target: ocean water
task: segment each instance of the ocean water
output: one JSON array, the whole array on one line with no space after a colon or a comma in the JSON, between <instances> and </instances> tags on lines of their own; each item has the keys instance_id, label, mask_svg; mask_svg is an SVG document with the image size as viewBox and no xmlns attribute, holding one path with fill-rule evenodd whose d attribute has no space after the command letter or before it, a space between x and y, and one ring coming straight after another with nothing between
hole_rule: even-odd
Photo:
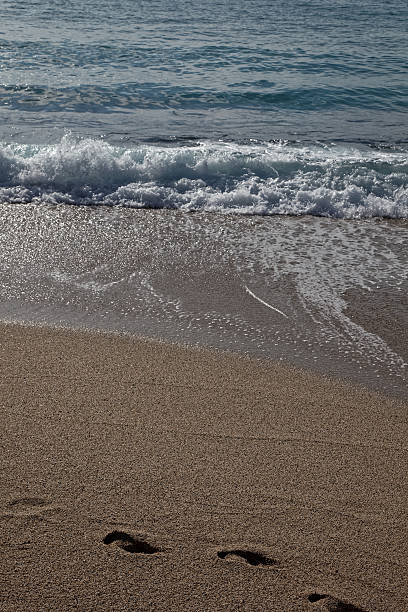
<instances>
[{"instance_id":1,"label":"ocean water","mask_svg":"<svg viewBox=\"0 0 408 612\"><path fill-rule=\"evenodd\" d=\"M408 6L405 1L297 0L188 0L114 0L20 1L0 0L0 317L4 320L24 320L106 328L255 353L354 378L377 388L400 389L405 385L408 276Z\"/></svg>"},{"instance_id":2,"label":"ocean water","mask_svg":"<svg viewBox=\"0 0 408 612\"><path fill-rule=\"evenodd\" d=\"M217 210L258 214L307 214L351 218L387 217L404 218L408 216L407 176L408 122L408 5L402 0L381 1L321 0L182 1L74 0L58 3L45 0L26 2L1 0L0 45L0 197L6 201L37 201L179 208L189 210Z\"/></svg>"}]
</instances>

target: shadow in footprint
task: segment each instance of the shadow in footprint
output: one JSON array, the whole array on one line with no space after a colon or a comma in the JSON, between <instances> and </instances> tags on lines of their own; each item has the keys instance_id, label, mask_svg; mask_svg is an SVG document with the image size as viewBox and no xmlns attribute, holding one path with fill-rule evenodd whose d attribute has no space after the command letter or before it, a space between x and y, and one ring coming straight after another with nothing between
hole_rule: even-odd
<instances>
[{"instance_id":1,"label":"shadow in footprint","mask_svg":"<svg viewBox=\"0 0 408 612\"><path fill-rule=\"evenodd\" d=\"M365 612L362 608L354 606L354 605L340 600L336 598L326 594L313 593L308 596L308 601L312 603L321 602L320 608L329 612Z\"/></svg>"},{"instance_id":2,"label":"shadow in footprint","mask_svg":"<svg viewBox=\"0 0 408 612\"><path fill-rule=\"evenodd\" d=\"M221 559L225 559L229 557L238 557L243 559L249 564L253 566L260 566L258 565L268 566L277 565L277 561L271 558L269 558L259 553L251 551L236 549L232 550L218 551L217 556Z\"/></svg>"},{"instance_id":3,"label":"shadow in footprint","mask_svg":"<svg viewBox=\"0 0 408 612\"><path fill-rule=\"evenodd\" d=\"M103 541L104 544L109 545L115 542L117 546L130 553L149 554L153 554L161 551L157 548L142 540L137 539L130 535L125 532L119 531L113 531L106 535Z\"/></svg>"},{"instance_id":4,"label":"shadow in footprint","mask_svg":"<svg viewBox=\"0 0 408 612\"><path fill-rule=\"evenodd\" d=\"M19 517L23 516L36 518L42 520L47 516L60 512L62 508L58 504L50 503L48 500L37 497L23 497L19 498L15 498L8 502L5 510L1 516Z\"/></svg>"},{"instance_id":5,"label":"shadow in footprint","mask_svg":"<svg viewBox=\"0 0 408 612\"><path fill-rule=\"evenodd\" d=\"M8 506L14 509L20 510L21 509L23 510L33 508L43 507L47 505L47 501L41 498L31 497L33 498L28 497L24 498L17 498L9 502Z\"/></svg>"}]
</instances>

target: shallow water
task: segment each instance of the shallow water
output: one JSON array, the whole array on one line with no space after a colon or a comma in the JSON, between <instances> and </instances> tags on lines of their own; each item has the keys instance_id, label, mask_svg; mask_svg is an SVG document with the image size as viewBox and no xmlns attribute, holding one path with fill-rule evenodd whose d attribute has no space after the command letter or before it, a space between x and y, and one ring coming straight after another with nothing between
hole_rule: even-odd
<instances>
[{"instance_id":1,"label":"shallow water","mask_svg":"<svg viewBox=\"0 0 408 612\"><path fill-rule=\"evenodd\" d=\"M408 228L405 223L389 222L386 233L382 223L371 221L342 221L310 217L236 218L215 214L188 215L171 211L139 211L124 209L9 204L0 208L0 237L2 298L0 316L4 320L16 320L118 331L196 345L204 345L276 359L401 395L406 395L407 313L403 306L408 287L406 245L408 238Z\"/></svg>"}]
</instances>

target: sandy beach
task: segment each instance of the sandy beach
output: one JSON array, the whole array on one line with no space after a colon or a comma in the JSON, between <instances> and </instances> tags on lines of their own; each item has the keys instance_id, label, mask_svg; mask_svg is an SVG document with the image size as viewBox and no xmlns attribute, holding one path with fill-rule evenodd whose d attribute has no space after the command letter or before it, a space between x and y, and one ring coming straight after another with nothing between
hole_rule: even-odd
<instances>
[{"instance_id":1,"label":"sandy beach","mask_svg":"<svg viewBox=\"0 0 408 612\"><path fill-rule=\"evenodd\" d=\"M12 2L1 2L0 68L0 612L408 612L408 160L407 1L369 2L239 0L235 2L100 0Z\"/></svg>"},{"instance_id":2,"label":"sandy beach","mask_svg":"<svg viewBox=\"0 0 408 612\"><path fill-rule=\"evenodd\" d=\"M185 610L306 611L321 610L387 612L408 610L407 549L407 403L315 374L241 356L107 334L13 325L0 326L2 465L1 488L1 611Z\"/></svg>"}]
</instances>

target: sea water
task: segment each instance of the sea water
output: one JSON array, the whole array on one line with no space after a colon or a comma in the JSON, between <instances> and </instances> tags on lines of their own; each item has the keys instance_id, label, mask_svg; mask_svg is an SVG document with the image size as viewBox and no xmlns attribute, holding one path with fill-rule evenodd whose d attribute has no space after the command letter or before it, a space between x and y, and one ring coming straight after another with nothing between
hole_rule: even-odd
<instances>
[{"instance_id":1,"label":"sea water","mask_svg":"<svg viewBox=\"0 0 408 612\"><path fill-rule=\"evenodd\" d=\"M36 201L160 207L260 214L311 214L350 218L391 217L408 217L407 175L408 121L408 4L403 1L301 0L197 1L73 0L59 3L43 0L28 2L0 0L0 196L2 200Z\"/></svg>"},{"instance_id":2,"label":"sea water","mask_svg":"<svg viewBox=\"0 0 408 612\"><path fill-rule=\"evenodd\" d=\"M43 0L29 2L0 0L0 166L1 316L5 319L46 320L104 327L266 355L320 368L330 373L364 371L366 380L381 388L389 376L394 388L404 376L406 325L408 214L408 4L400 0L383 1L319 0L229 0L199 1L72 0L59 3Z\"/></svg>"}]
</instances>

